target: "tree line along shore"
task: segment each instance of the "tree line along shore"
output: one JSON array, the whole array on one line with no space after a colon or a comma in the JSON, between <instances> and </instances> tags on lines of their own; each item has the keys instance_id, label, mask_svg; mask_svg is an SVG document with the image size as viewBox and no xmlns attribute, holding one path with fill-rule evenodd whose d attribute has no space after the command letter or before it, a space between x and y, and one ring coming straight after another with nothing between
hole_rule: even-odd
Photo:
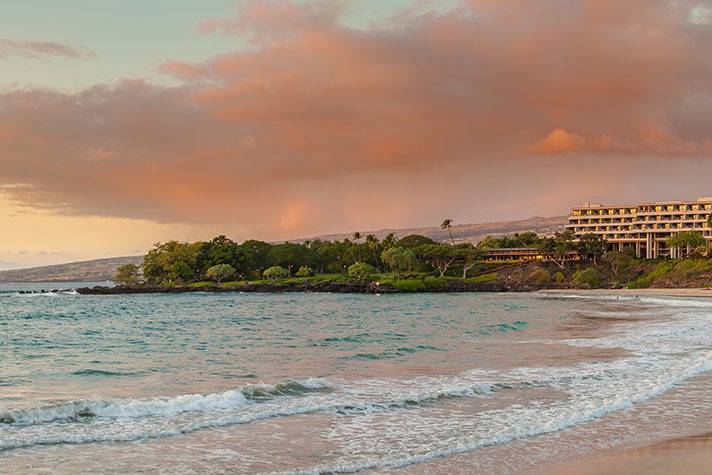
<instances>
[{"instance_id":1,"label":"tree line along shore","mask_svg":"<svg viewBox=\"0 0 712 475\"><path fill-rule=\"evenodd\" d=\"M80 289L82 293L153 293L254 291L259 292L304 291L377 293L406 292L525 291L542 289L591 288L684 288L712 286L712 259L708 259L705 241L695 236L678 236L674 245L687 247L686 259L649 260L636 258L630 251L607 251L607 242L594 234L576 238L566 230L551 236L541 236L531 232L486 238L477 244L435 241L422 235L412 234L399 239L391 234L380 240L374 236L355 233L352 238L340 241L310 240L299 243L272 244L255 239L239 243L221 235L209 241L186 243L174 241L156 244L145 256L142 265L127 264L118 268L115 279L117 286ZM491 262L486 259L488 249L541 248L548 257L540 261L518 262ZM448 229L452 221L446 220L441 227Z\"/></svg>"}]
</instances>

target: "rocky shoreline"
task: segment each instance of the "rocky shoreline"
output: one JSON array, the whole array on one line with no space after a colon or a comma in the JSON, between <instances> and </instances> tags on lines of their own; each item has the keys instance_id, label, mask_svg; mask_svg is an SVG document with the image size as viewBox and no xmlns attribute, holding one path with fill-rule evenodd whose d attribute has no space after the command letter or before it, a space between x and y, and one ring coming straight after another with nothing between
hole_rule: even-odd
<instances>
[{"instance_id":1,"label":"rocky shoreline","mask_svg":"<svg viewBox=\"0 0 712 475\"><path fill-rule=\"evenodd\" d=\"M210 293L250 292L265 293L312 292L366 294L409 293L413 292L398 289L386 284L379 284L375 282L316 282L266 283L245 284L238 286L203 286L199 287L185 286L121 286L109 287L103 286L79 288L75 291L82 295L114 295L137 294L173 294L197 292ZM445 284L436 288L431 288L419 291L431 293L476 292L488 292L531 291L540 290L545 287L532 285L518 286L509 286L501 282L472 283L461 281L450 281Z\"/></svg>"}]
</instances>

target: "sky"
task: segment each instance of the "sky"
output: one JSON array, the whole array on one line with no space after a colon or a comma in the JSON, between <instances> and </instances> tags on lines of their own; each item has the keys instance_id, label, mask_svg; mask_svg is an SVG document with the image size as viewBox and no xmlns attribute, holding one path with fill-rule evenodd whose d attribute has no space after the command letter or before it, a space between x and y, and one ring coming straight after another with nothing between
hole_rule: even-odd
<instances>
[{"instance_id":1,"label":"sky","mask_svg":"<svg viewBox=\"0 0 712 475\"><path fill-rule=\"evenodd\" d=\"M141 254L157 241L207 239L223 233L238 241L251 238L278 240L326 233L439 224L445 217L466 223L561 215L584 201L611 203L693 198L712 195L712 0L447 0L315 0L170 0L108 2L36 0L3 4L0 28L0 269L108 256Z\"/></svg>"}]
</instances>

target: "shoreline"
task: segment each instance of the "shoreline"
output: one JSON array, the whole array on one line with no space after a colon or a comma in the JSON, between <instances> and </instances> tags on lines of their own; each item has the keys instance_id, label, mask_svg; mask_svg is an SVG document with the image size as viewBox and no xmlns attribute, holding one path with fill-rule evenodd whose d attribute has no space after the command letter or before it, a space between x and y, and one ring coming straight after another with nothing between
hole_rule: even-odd
<instances>
[{"instance_id":1,"label":"shoreline","mask_svg":"<svg viewBox=\"0 0 712 475\"><path fill-rule=\"evenodd\" d=\"M573 288L569 289L541 289L537 293L557 295L570 294L601 295L612 295L633 297L646 296L690 297L712 297L712 288L657 288L635 289L577 289Z\"/></svg>"},{"instance_id":2,"label":"shoreline","mask_svg":"<svg viewBox=\"0 0 712 475\"><path fill-rule=\"evenodd\" d=\"M195 286L175 286L171 287L153 286L117 286L113 287L101 286L77 288L75 292L84 295L159 294L194 293L230 293L241 292L264 293L288 293L292 292L313 293L375 294L440 293L485 292L536 291L541 287L512 288L497 282L475 283L463 281L447 281L430 288L414 290L400 289L388 284L382 284L375 282L343 281L345 282L303 282L249 283L233 286L220 286L216 285L193 287Z\"/></svg>"},{"instance_id":3,"label":"shoreline","mask_svg":"<svg viewBox=\"0 0 712 475\"><path fill-rule=\"evenodd\" d=\"M387 285L382 285L372 282L311 283L307 282L301 283L248 284L232 287L210 286L201 287L179 286L171 287L149 286L134 287L120 286L110 287L104 286L76 288L77 293L84 295L162 294L189 293L227 293L240 292L263 293L280 293L299 292L308 293L321 292L325 293L398 294L433 293L494 292L500 293L515 292L530 292L545 295L608 295L634 297L655 296L706 298L712 297L712 288L658 288L636 289L594 289L562 288L545 288L530 286L506 286L495 282L480 284L453 281L441 287L415 291L403 290Z\"/></svg>"}]
</instances>

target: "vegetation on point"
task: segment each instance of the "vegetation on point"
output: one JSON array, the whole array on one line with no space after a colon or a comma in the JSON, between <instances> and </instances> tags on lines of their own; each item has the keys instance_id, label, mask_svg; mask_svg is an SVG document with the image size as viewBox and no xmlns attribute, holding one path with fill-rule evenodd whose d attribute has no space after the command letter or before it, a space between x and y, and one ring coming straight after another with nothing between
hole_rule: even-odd
<instances>
[{"instance_id":1,"label":"vegetation on point","mask_svg":"<svg viewBox=\"0 0 712 475\"><path fill-rule=\"evenodd\" d=\"M254 240L237 243L224 236L219 236L210 241L187 243L172 241L157 244L145 255L143 268L130 264L117 268L116 283L135 287L143 282L149 285L207 287L216 285L227 288L256 284L267 285L359 282L363 284L388 286L401 291L433 291L452 288L452 282L478 285L496 283L510 288L559 286L572 286L584 288L617 287L643 288L653 285L679 284L685 279L695 279L696 283L712 282L712 260L704 259L658 261L654 267L652 261L636 259L631 250L606 251L606 241L592 234L575 239L570 230L547 237L528 232L499 237L487 237L478 244L457 243L451 230L452 220L447 219L440 225L450 236L449 242L437 242L427 237L415 234L398 239L392 233L381 240L372 235L353 234L352 238L340 241L310 240L300 243L285 243L275 244ZM495 265L481 260L488 249L501 249L513 247L534 247L548 251L552 262L530 263L499 275ZM699 232L681 232L667 241L668 245L684 250L684 255L693 256L703 254L706 242ZM574 255L581 261L570 262Z\"/></svg>"}]
</instances>

